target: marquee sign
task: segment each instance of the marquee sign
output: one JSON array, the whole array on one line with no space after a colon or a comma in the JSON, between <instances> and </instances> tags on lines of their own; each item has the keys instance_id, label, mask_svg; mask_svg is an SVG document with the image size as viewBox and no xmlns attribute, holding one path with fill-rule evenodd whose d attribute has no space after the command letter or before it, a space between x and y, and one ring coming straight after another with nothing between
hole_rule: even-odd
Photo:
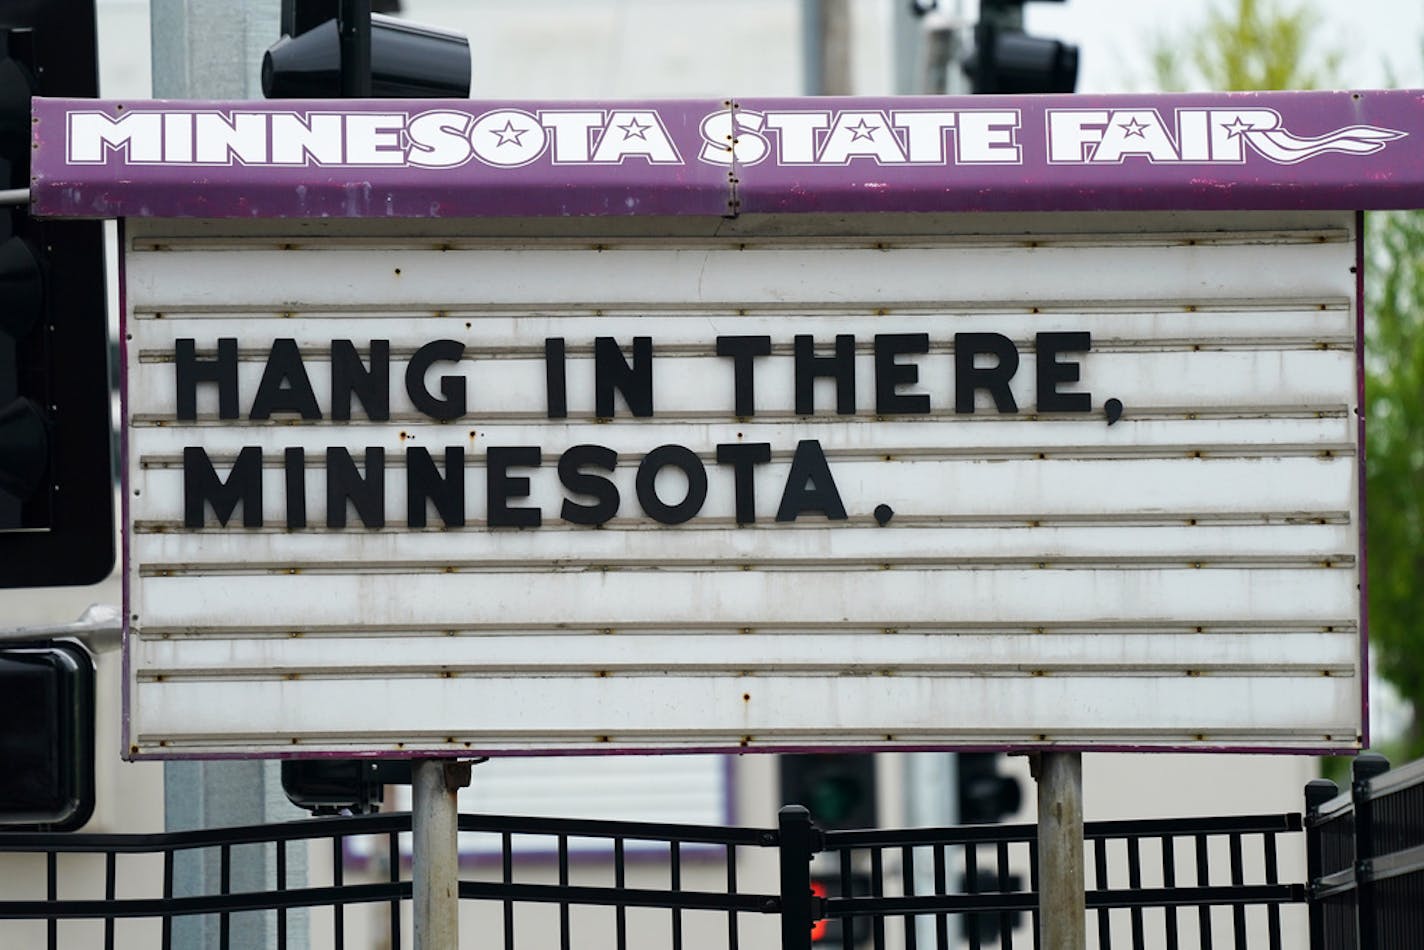
<instances>
[{"instance_id":1,"label":"marquee sign","mask_svg":"<svg viewBox=\"0 0 1424 950\"><path fill-rule=\"evenodd\" d=\"M1331 95L556 104L506 103L42 103L37 111L36 203L50 212L123 215L127 739L131 756L666 751L945 747L1350 750L1365 742L1361 551L1360 233L1354 208L1399 203L1419 186L1417 98L1403 94Z\"/></svg>"},{"instance_id":2,"label":"marquee sign","mask_svg":"<svg viewBox=\"0 0 1424 950\"><path fill-rule=\"evenodd\" d=\"M300 113L248 108L210 109L153 109L72 111L67 114L67 164L104 165L116 150L134 165L373 168L393 166L449 170L475 162L495 168L521 168L542 159L563 166L620 165L633 158L655 165L686 165L659 108L514 108ZM1020 108L940 108L843 109L723 108L706 113L697 124L696 160L715 166L754 166L766 161L779 166L845 165L859 158L884 166L1024 165L1023 146L1016 141L1024 125ZM1359 123L1305 138L1286 130L1280 112L1265 108L1178 108L1170 121L1155 108L1044 108L1047 160L1054 164L1121 164L1131 158L1169 164L1243 165L1249 152L1271 163L1289 165L1327 153L1372 154L1406 132Z\"/></svg>"},{"instance_id":3,"label":"marquee sign","mask_svg":"<svg viewBox=\"0 0 1424 950\"><path fill-rule=\"evenodd\" d=\"M1421 105L1417 91L1386 92L1195 94L1172 96L907 97L892 99L713 99L641 103L415 102L112 102L36 100L36 210L73 216L349 218L700 214L720 215L796 211L848 212L1360 209L1415 206L1420 201Z\"/></svg>"}]
</instances>

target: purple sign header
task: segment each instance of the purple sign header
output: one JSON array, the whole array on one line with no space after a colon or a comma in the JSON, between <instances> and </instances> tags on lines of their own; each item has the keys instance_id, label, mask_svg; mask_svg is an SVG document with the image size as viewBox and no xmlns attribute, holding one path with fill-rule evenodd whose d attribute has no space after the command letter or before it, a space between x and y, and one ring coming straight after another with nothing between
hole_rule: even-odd
<instances>
[{"instance_id":1,"label":"purple sign header","mask_svg":"<svg viewBox=\"0 0 1424 950\"><path fill-rule=\"evenodd\" d=\"M824 212L1359 209L1424 208L1424 92L1418 90L1095 96L835 98L582 102L357 100L204 102L35 99L32 203L37 214L76 217L246 217L305 218L656 215Z\"/></svg>"}]
</instances>

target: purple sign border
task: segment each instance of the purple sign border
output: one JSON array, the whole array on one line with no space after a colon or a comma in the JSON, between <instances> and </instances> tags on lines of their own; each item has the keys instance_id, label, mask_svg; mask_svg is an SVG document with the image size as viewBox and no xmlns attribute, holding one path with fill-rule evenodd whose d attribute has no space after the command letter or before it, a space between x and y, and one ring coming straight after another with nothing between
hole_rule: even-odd
<instances>
[{"instance_id":1,"label":"purple sign border","mask_svg":"<svg viewBox=\"0 0 1424 950\"><path fill-rule=\"evenodd\" d=\"M781 214L786 213L1245 210L1359 210L1424 207L1424 90L1083 96L722 99L604 102L350 100L203 102L35 99L32 204L36 214L64 217L305 218L427 218Z\"/></svg>"}]
</instances>

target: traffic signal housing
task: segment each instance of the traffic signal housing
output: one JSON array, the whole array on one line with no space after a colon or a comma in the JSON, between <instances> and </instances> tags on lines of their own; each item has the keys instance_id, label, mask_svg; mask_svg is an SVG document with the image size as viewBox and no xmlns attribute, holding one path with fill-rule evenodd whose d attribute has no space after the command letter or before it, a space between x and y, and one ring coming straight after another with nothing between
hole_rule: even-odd
<instances>
[{"instance_id":1,"label":"traffic signal housing","mask_svg":"<svg viewBox=\"0 0 1424 950\"><path fill-rule=\"evenodd\" d=\"M958 823L962 825L1000 823L1017 813L1023 802L1023 787L1017 778L999 773L1000 753L960 753L956 756ZM972 874L961 880L962 891L969 894L1018 892L1024 884L1020 875L1012 874L1003 863L1005 856L986 854L975 845L967 845L975 850ZM1001 940L1008 947L1008 933L1019 924L1019 912L972 912L961 915L961 924L965 938L973 946L988 947Z\"/></svg>"},{"instance_id":2,"label":"traffic signal housing","mask_svg":"<svg viewBox=\"0 0 1424 950\"><path fill-rule=\"evenodd\" d=\"M71 640L0 647L0 764L0 829L70 831L83 826L91 816L95 805L94 763L95 677L93 658L83 646Z\"/></svg>"},{"instance_id":3,"label":"traffic signal housing","mask_svg":"<svg viewBox=\"0 0 1424 950\"><path fill-rule=\"evenodd\" d=\"M281 781L284 792L292 803L317 815L332 815L346 812L361 814L373 812L382 801L385 784L411 784L411 765L409 761L395 761L352 759L314 759L310 760L284 760L281 764Z\"/></svg>"},{"instance_id":4,"label":"traffic signal housing","mask_svg":"<svg viewBox=\"0 0 1424 950\"><path fill-rule=\"evenodd\" d=\"M1076 88L1079 54L1077 46L1054 39L1031 36L1022 29L1022 7L1027 0L981 0L980 18L975 28L975 49L962 68L972 82L973 94L1002 94L1071 93Z\"/></svg>"},{"instance_id":5,"label":"traffic signal housing","mask_svg":"<svg viewBox=\"0 0 1424 950\"><path fill-rule=\"evenodd\" d=\"M0 588L94 584L113 570L114 558L112 430L102 222L42 220L31 217L24 192L30 187L31 97L36 96L96 97L98 90L94 0L50 0L0 6L0 186L7 194L0 206Z\"/></svg>"},{"instance_id":6,"label":"traffic signal housing","mask_svg":"<svg viewBox=\"0 0 1424 950\"><path fill-rule=\"evenodd\" d=\"M377 98L467 98L471 80L471 57L467 38L461 34L372 13L368 1L355 23L342 22L343 7L351 8L334 0L284 0L282 8L282 38L264 53L261 74L263 93L268 99L295 98L334 98L344 96L343 71L361 70L370 78L366 95ZM366 44L348 45L353 30L365 33Z\"/></svg>"},{"instance_id":7,"label":"traffic signal housing","mask_svg":"<svg viewBox=\"0 0 1424 950\"><path fill-rule=\"evenodd\" d=\"M1022 787L1016 778L999 774L997 770L999 755L995 753L960 753L957 757L957 784L958 820L960 824L981 824L998 823L1017 812L1022 803Z\"/></svg>"},{"instance_id":8,"label":"traffic signal housing","mask_svg":"<svg viewBox=\"0 0 1424 950\"><path fill-rule=\"evenodd\" d=\"M807 808L814 822L824 830L877 827L877 808L875 762L873 754L788 754L780 757L781 800L783 804L799 804Z\"/></svg>"}]
</instances>

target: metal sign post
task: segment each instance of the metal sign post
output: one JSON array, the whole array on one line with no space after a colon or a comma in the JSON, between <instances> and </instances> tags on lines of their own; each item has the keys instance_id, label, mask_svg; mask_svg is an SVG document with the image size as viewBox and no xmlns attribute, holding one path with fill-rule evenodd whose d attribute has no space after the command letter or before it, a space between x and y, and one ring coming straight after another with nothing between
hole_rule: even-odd
<instances>
[{"instance_id":1,"label":"metal sign post","mask_svg":"<svg viewBox=\"0 0 1424 950\"><path fill-rule=\"evenodd\" d=\"M414 850L412 872L414 943L416 950L432 950L458 947L458 890L457 791L470 784L472 763L426 758L412 763L413 796L412 823Z\"/></svg>"},{"instance_id":2,"label":"metal sign post","mask_svg":"<svg viewBox=\"0 0 1424 950\"><path fill-rule=\"evenodd\" d=\"M1035 758L1035 775L1038 785L1038 874L1040 893L1040 945L1047 950L1084 950L1086 938L1082 787L1082 755L1074 752L1046 752Z\"/></svg>"}]
</instances>

